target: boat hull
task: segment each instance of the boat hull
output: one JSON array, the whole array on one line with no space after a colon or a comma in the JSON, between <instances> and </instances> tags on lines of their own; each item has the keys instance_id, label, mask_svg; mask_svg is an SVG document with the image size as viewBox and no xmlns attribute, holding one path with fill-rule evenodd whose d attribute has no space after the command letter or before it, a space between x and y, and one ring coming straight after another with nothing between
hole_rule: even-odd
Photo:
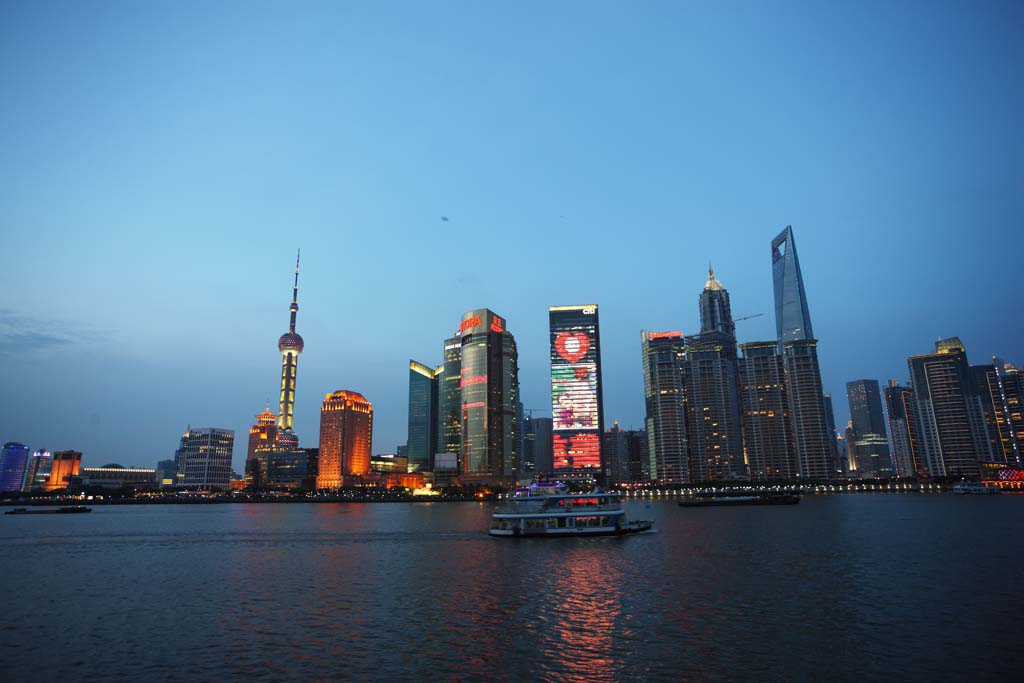
<instances>
[{"instance_id":1,"label":"boat hull","mask_svg":"<svg viewBox=\"0 0 1024 683\"><path fill-rule=\"evenodd\" d=\"M630 522L618 527L557 528L549 529L489 529L489 535L496 537L539 538L617 536L639 533L651 530L653 526L653 521L642 521Z\"/></svg>"}]
</instances>

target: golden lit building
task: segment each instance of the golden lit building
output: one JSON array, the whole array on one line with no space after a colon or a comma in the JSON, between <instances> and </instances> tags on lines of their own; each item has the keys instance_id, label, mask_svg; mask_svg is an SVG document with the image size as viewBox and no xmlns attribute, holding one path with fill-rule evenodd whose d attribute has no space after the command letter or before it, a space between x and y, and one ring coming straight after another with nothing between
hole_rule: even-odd
<instances>
[{"instance_id":1,"label":"golden lit building","mask_svg":"<svg viewBox=\"0 0 1024 683\"><path fill-rule=\"evenodd\" d=\"M58 451L53 454L50 476L48 481L43 487L45 491L52 491L66 488L70 478L79 474L81 466L82 453L75 451Z\"/></svg>"},{"instance_id":2,"label":"golden lit building","mask_svg":"<svg viewBox=\"0 0 1024 683\"><path fill-rule=\"evenodd\" d=\"M373 411L372 404L358 392L342 390L327 395L322 405L320 431L319 464L316 486L320 489L334 489L343 485L346 477L369 474L371 456Z\"/></svg>"},{"instance_id":3,"label":"golden lit building","mask_svg":"<svg viewBox=\"0 0 1024 683\"><path fill-rule=\"evenodd\" d=\"M267 409L265 411L255 416L257 422L249 429L249 438L247 454L247 461L253 459L258 452L271 449L275 445L278 429L277 422L278 416Z\"/></svg>"}]
</instances>

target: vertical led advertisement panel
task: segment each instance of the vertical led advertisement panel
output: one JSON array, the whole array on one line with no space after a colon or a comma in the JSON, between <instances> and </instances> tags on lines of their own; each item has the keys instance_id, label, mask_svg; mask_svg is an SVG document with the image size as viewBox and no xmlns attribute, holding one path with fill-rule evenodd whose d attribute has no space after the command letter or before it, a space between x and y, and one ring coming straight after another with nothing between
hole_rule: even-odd
<instances>
[{"instance_id":1,"label":"vertical led advertisement panel","mask_svg":"<svg viewBox=\"0 0 1024 683\"><path fill-rule=\"evenodd\" d=\"M558 471L597 470L601 468L600 436L602 428L602 403L600 373L600 350L597 305L553 307L549 309L554 469Z\"/></svg>"}]
</instances>

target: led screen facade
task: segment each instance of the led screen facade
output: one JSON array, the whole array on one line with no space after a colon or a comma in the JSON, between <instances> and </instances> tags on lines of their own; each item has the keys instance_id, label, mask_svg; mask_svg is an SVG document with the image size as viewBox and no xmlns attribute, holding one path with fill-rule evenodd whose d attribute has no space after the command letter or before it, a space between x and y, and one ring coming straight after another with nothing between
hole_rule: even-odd
<instances>
[{"instance_id":1,"label":"led screen facade","mask_svg":"<svg viewBox=\"0 0 1024 683\"><path fill-rule=\"evenodd\" d=\"M588 470L599 471L602 466L600 436L603 429L598 311L597 305L553 307L549 309L554 469L561 472Z\"/></svg>"}]
</instances>

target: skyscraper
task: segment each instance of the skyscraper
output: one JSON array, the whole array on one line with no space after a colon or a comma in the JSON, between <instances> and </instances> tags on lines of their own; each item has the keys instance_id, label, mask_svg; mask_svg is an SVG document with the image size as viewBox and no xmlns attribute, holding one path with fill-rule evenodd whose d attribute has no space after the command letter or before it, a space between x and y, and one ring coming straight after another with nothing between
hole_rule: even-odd
<instances>
[{"instance_id":1,"label":"skyscraper","mask_svg":"<svg viewBox=\"0 0 1024 683\"><path fill-rule=\"evenodd\" d=\"M814 339L804 286L793 233L790 225L771 241L777 337L780 345L789 341Z\"/></svg>"},{"instance_id":2,"label":"skyscraper","mask_svg":"<svg viewBox=\"0 0 1024 683\"><path fill-rule=\"evenodd\" d=\"M893 469L879 387L877 380L863 379L847 382L847 394L854 435L853 447L858 465L858 475L862 478L892 477Z\"/></svg>"},{"instance_id":3,"label":"skyscraper","mask_svg":"<svg viewBox=\"0 0 1024 683\"><path fill-rule=\"evenodd\" d=\"M335 489L344 486L346 477L358 477L369 473L372 445L373 406L365 397L354 391L340 390L327 395L321 409L319 457L316 485L318 489Z\"/></svg>"},{"instance_id":4,"label":"skyscraper","mask_svg":"<svg viewBox=\"0 0 1024 683\"><path fill-rule=\"evenodd\" d=\"M29 457L29 447L25 444L14 442L9 442L4 444L0 457L0 492L14 492L22 489Z\"/></svg>"},{"instance_id":5,"label":"skyscraper","mask_svg":"<svg viewBox=\"0 0 1024 683\"><path fill-rule=\"evenodd\" d=\"M180 485L189 488L206 490L216 487L229 491L231 478L234 434L233 430L213 428L193 428L189 427L181 438L179 446L175 454L175 459ZM59 454L55 454L55 469L56 459Z\"/></svg>"},{"instance_id":6,"label":"skyscraper","mask_svg":"<svg viewBox=\"0 0 1024 683\"><path fill-rule=\"evenodd\" d=\"M776 342L771 341L745 343L739 346L742 356L738 361L740 394L746 459L751 479L788 480L796 476L797 469L794 455L786 389L784 363Z\"/></svg>"},{"instance_id":7,"label":"skyscraper","mask_svg":"<svg viewBox=\"0 0 1024 683\"><path fill-rule=\"evenodd\" d=\"M980 471L976 419L972 402L973 390L965 348L957 337L936 341L934 353L912 356L908 361L915 402L914 409L924 464L930 476L977 476Z\"/></svg>"},{"instance_id":8,"label":"skyscraper","mask_svg":"<svg viewBox=\"0 0 1024 683\"><path fill-rule=\"evenodd\" d=\"M804 479L817 480L829 479L833 476L831 439L828 433L828 422L825 415L821 379L817 353L817 342L813 340L794 340L783 343L783 354L786 372L787 395L789 402L789 411L796 456L797 475Z\"/></svg>"},{"instance_id":9,"label":"skyscraper","mask_svg":"<svg viewBox=\"0 0 1024 683\"><path fill-rule=\"evenodd\" d=\"M598 306L594 304L549 307L550 349L554 464L556 472L600 474L602 469L601 448L601 435L603 431L603 399L602 395L599 318Z\"/></svg>"},{"instance_id":10,"label":"skyscraper","mask_svg":"<svg viewBox=\"0 0 1024 683\"><path fill-rule=\"evenodd\" d=\"M434 368L410 359L407 447L407 455L410 471L431 471L433 459L438 443L438 430L441 423L439 415L439 381L443 373L444 365Z\"/></svg>"},{"instance_id":11,"label":"skyscraper","mask_svg":"<svg viewBox=\"0 0 1024 683\"><path fill-rule=\"evenodd\" d=\"M902 478L909 478L918 476L917 459L915 448L918 442L916 425L913 412L913 392L909 387L901 386L897 380L890 380L884 391L884 397L893 451L893 463L896 476Z\"/></svg>"},{"instance_id":12,"label":"skyscraper","mask_svg":"<svg viewBox=\"0 0 1024 683\"><path fill-rule=\"evenodd\" d=\"M791 426L796 455L797 475L805 479L821 480L833 477L833 448L824 407L821 376L817 352L817 343L813 334L805 290L792 228L788 225L771 243L777 335L784 359Z\"/></svg>"},{"instance_id":13,"label":"skyscraper","mask_svg":"<svg viewBox=\"0 0 1024 683\"><path fill-rule=\"evenodd\" d=\"M712 331L688 340L684 362L684 383L687 414L687 438L691 481L700 482L747 478L742 447L742 436L735 342L728 334Z\"/></svg>"},{"instance_id":14,"label":"skyscraper","mask_svg":"<svg viewBox=\"0 0 1024 683\"><path fill-rule=\"evenodd\" d=\"M282 448L298 448L298 437L293 431L293 420L298 358L304 348L303 338L295 331L298 307L297 302L299 267L299 259L297 255L293 293L293 298L290 308L290 317L289 330L279 338L278 348L282 355L282 372L279 405L278 430L277 441Z\"/></svg>"},{"instance_id":15,"label":"skyscraper","mask_svg":"<svg viewBox=\"0 0 1024 683\"><path fill-rule=\"evenodd\" d=\"M646 416L645 420L648 443L649 472L653 481L672 484L685 484L690 482L690 465L687 445L685 383L686 343L680 331L658 332L641 331L642 360L644 372Z\"/></svg>"},{"instance_id":16,"label":"skyscraper","mask_svg":"<svg viewBox=\"0 0 1024 683\"><path fill-rule=\"evenodd\" d=\"M713 270L709 263L708 279L699 301L702 333L717 331L735 339L735 324L732 317L730 300L728 292L715 277Z\"/></svg>"},{"instance_id":17,"label":"skyscraper","mask_svg":"<svg viewBox=\"0 0 1024 683\"><path fill-rule=\"evenodd\" d=\"M516 421L516 404L519 399L518 370L518 355L515 340L507 329L505 320L488 309L478 309L462 315L459 331L462 346L460 367L462 476L468 482L500 484L513 481L516 477L519 439Z\"/></svg>"},{"instance_id":18,"label":"skyscraper","mask_svg":"<svg viewBox=\"0 0 1024 683\"><path fill-rule=\"evenodd\" d=\"M443 341L443 362L441 374L438 378L438 414L439 422L437 432L438 442L435 448L435 453L455 453L461 461L461 418L462 414L461 401L461 366L462 350L461 337L456 336Z\"/></svg>"}]
</instances>

